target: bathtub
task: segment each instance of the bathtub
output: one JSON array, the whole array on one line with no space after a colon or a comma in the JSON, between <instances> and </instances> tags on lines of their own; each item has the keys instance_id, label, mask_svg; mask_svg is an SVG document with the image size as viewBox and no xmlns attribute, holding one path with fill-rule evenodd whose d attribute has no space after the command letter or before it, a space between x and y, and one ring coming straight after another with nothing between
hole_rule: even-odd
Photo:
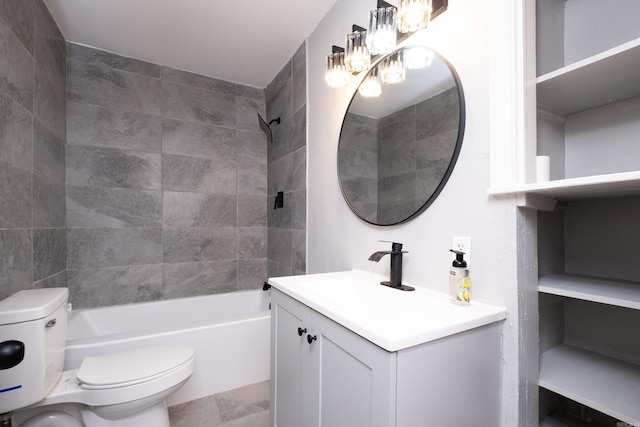
<instances>
[{"instance_id":1,"label":"bathtub","mask_svg":"<svg viewBox=\"0 0 640 427\"><path fill-rule=\"evenodd\" d=\"M213 394L269 379L270 351L270 324L269 297L267 292L255 290L109 307L91 309L71 310L69 316L65 366L65 370L78 368L84 357L105 354L137 346L156 344L181 344L194 347L196 355L196 370L187 383L166 401L169 406L193 400Z\"/></svg>"}]
</instances>

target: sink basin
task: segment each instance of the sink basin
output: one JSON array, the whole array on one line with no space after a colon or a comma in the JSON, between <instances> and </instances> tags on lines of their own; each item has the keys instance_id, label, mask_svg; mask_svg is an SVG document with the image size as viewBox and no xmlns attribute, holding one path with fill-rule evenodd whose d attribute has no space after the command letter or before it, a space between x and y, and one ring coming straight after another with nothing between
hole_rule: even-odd
<instances>
[{"instance_id":1,"label":"sink basin","mask_svg":"<svg viewBox=\"0 0 640 427\"><path fill-rule=\"evenodd\" d=\"M449 303L447 294L416 287L415 292L404 292L380 285L382 277L356 270L342 272L273 278L269 278L269 283L274 287L358 334L389 351L395 351L503 319L506 317L506 309L476 302L467 307L460 307Z\"/></svg>"}]
</instances>

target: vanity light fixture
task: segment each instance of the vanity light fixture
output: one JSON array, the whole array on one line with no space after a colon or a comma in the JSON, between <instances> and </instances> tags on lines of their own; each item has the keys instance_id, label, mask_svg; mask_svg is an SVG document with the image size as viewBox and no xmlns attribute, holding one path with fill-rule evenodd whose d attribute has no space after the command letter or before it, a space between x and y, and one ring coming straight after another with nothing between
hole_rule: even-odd
<instances>
[{"instance_id":1,"label":"vanity light fixture","mask_svg":"<svg viewBox=\"0 0 640 427\"><path fill-rule=\"evenodd\" d=\"M347 34L346 39L345 61L348 71L355 74L369 69L371 64L371 56L368 47L366 43L367 33L366 29L353 24L352 33Z\"/></svg>"},{"instance_id":2,"label":"vanity light fixture","mask_svg":"<svg viewBox=\"0 0 640 427\"><path fill-rule=\"evenodd\" d=\"M334 88L346 86L349 81L349 74L345 62L345 54L344 49L337 46L333 46L331 54L327 55L325 76L325 80L329 87L333 87Z\"/></svg>"},{"instance_id":3,"label":"vanity light fixture","mask_svg":"<svg viewBox=\"0 0 640 427\"><path fill-rule=\"evenodd\" d=\"M397 42L397 9L393 6L382 1L380 1L377 8L370 11L369 18L369 25L367 39L367 44L372 55L378 55L391 53L395 49Z\"/></svg>"},{"instance_id":4,"label":"vanity light fixture","mask_svg":"<svg viewBox=\"0 0 640 427\"><path fill-rule=\"evenodd\" d=\"M400 51L387 58L379 65L380 69L380 76L382 83L386 85L399 84L405 81L406 73L406 69L404 63L404 55L402 51Z\"/></svg>"},{"instance_id":5,"label":"vanity light fixture","mask_svg":"<svg viewBox=\"0 0 640 427\"><path fill-rule=\"evenodd\" d=\"M398 30L402 33L411 33L426 28L431 18L432 4L432 0L400 0L400 4L398 10Z\"/></svg>"},{"instance_id":6,"label":"vanity light fixture","mask_svg":"<svg viewBox=\"0 0 640 427\"><path fill-rule=\"evenodd\" d=\"M382 92L382 88L380 78L379 79L378 67L375 67L364 80L361 84L358 89L360 95L364 98L370 98L379 97Z\"/></svg>"},{"instance_id":7,"label":"vanity light fixture","mask_svg":"<svg viewBox=\"0 0 640 427\"><path fill-rule=\"evenodd\" d=\"M377 8L369 12L369 23L368 30L353 24L351 33L347 34L346 40L347 50L337 46L333 46L331 54L327 56L325 80L329 87L342 87L349 84L349 73L356 74L369 69L375 56L388 54L394 51L398 42L402 41L418 30L425 28L429 22L448 9L448 0L400 0L399 9L383 0L377 0ZM396 69L398 65L404 63L405 67L411 69L424 68L428 67L433 59L427 56L419 57L420 53L416 51L401 61L386 61L386 68L381 65L379 76L384 84L394 84L404 82L405 70ZM423 50L432 55L428 49ZM371 82L372 88L375 83Z\"/></svg>"}]
</instances>

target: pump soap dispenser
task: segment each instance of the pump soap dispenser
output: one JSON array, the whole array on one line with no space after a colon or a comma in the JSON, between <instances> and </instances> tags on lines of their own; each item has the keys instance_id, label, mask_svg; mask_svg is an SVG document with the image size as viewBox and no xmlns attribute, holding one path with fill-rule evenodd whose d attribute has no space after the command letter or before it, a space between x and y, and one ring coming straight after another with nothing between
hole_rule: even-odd
<instances>
[{"instance_id":1,"label":"pump soap dispenser","mask_svg":"<svg viewBox=\"0 0 640 427\"><path fill-rule=\"evenodd\" d=\"M456 254L456 259L454 260L450 269L449 278L449 299L452 304L463 306L468 306L470 301L470 294L471 290L469 272L466 261L464 259L464 252L451 249L450 251Z\"/></svg>"}]
</instances>

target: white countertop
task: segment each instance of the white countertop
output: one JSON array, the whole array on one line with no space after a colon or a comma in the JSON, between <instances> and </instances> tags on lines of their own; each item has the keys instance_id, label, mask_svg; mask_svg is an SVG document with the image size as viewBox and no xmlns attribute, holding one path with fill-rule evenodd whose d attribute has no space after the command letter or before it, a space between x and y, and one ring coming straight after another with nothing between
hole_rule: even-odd
<instances>
[{"instance_id":1,"label":"white countertop","mask_svg":"<svg viewBox=\"0 0 640 427\"><path fill-rule=\"evenodd\" d=\"M388 351L396 351L502 320L506 318L506 308L499 307L472 301L468 307L462 307L451 304L446 293L435 292L424 288L416 287L415 291L402 291L379 285L380 281L386 278L357 270L341 272L269 278L267 282L277 289Z\"/></svg>"}]
</instances>

